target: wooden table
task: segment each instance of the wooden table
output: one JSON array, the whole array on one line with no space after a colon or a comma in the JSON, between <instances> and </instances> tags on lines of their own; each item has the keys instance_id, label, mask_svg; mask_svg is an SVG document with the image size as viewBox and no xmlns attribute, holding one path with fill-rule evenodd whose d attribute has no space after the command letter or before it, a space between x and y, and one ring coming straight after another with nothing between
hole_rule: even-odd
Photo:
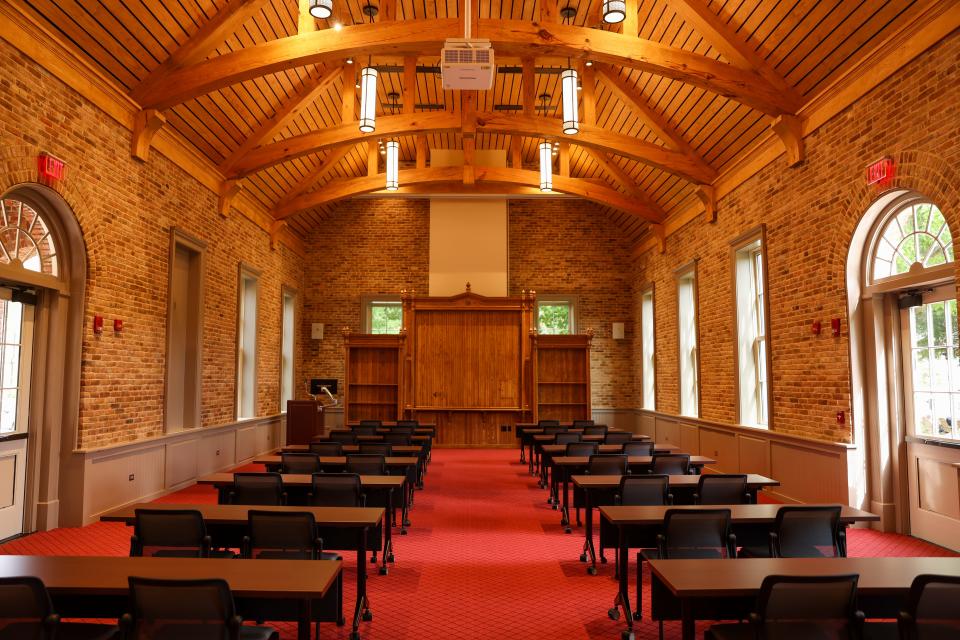
<instances>
[{"instance_id":1,"label":"wooden table","mask_svg":"<svg viewBox=\"0 0 960 640\"><path fill-rule=\"evenodd\" d=\"M555 441L555 434L548 435L533 433L531 437L530 446L530 473L534 474L541 471L542 464L541 455L545 446L552 445ZM594 442L600 444L604 442L606 436L598 435L594 436L582 435L581 442ZM639 434L633 434L632 440L637 441L650 441L650 436ZM565 433L582 433L581 429L571 429ZM607 433L619 433L615 430L612 430Z\"/></svg>"},{"instance_id":2,"label":"wooden table","mask_svg":"<svg viewBox=\"0 0 960 640\"><path fill-rule=\"evenodd\" d=\"M593 475L572 475L571 479L574 485L584 491L585 501L585 540L580 558L581 562L586 562L589 556L590 565L587 570L589 574L596 575L596 553L593 538L593 520L592 516L593 504L591 494L596 491L611 490L619 488L621 476ZM696 475L669 475L669 489L674 493L684 491L689 493L694 491L698 488L700 476ZM747 491L751 494L753 502L756 502L756 493L760 488L768 486L780 486L778 481L755 474L747 474Z\"/></svg>"},{"instance_id":3,"label":"wooden table","mask_svg":"<svg viewBox=\"0 0 960 640\"><path fill-rule=\"evenodd\" d=\"M543 488L548 486L548 476L552 471L552 460L554 456L560 456L565 455L567 444L543 444L538 446L540 478L539 486ZM675 453L679 451L679 446L668 443L654 443L653 453L663 454ZM621 454L624 446L619 444L598 444L598 454ZM552 490L556 492L556 478L554 481L549 483ZM559 502L554 500L551 504L556 504ZM590 442L585 438L583 441Z\"/></svg>"},{"instance_id":4,"label":"wooden table","mask_svg":"<svg viewBox=\"0 0 960 640\"><path fill-rule=\"evenodd\" d=\"M805 576L858 574L857 600L859 609L871 618L894 618L903 607L912 582L917 575L932 573L941 575L960 576L960 557L885 558L803 558L703 560L653 560L649 562L651 573L652 609L665 608L670 599L679 600L683 640L694 640L697 605L721 598L742 598L751 605L758 594L762 581L766 576L775 574Z\"/></svg>"},{"instance_id":5,"label":"wooden table","mask_svg":"<svg viewBox=\"0 0 960 640\"><path fill-rule=\"evenodd\" d=\"M569 481L573 471L583 471L589 464L589 456L558 456L552 459L551 464L559 470L562 486L561 526L565 527L565 532L570 534L569 505ZM653 462L653 456L628 456L628 467L631 473L647 473ZM690 466L698 476L703 466L717 463L714 459L704 456L696 456L690 455ZM577 526L581 524L578 517Z\"/></svg>"},{"instance_id":6,"label":"wooden table","mask_svg":"<svg viewBox=\"0 0 960 640\"><path fill-rule=\"evenodd\" d=\"M310 640L313 601L323 599L334 584L343 567L340 561L311 561L310 571L303 570L303 560L258 560L132 557L14 556L0 556L0 577L35 576L43 581L54 600L57 611L68 617L103 618L117 618L128 609L129 575L159 579L189 579L222 578L228 582L242 616L244 600L270 600L278 603L291 602L299 604L298 635L299 640Z\"/></svg>"},{"instance_id":7,"label":"wooden table","mask_svg":"<svg viewBox=\"0 0 960 640\"><path fill-rule=\"evenodd\" d=\"M422 432L429 435L436 435L436 423L420 423L415 428L415 432ZM396 421L381 421L381 426L382 428L377 431L388 431L387 427L394 427L398 425ZM360 421L346 423L346 427L349 428L360 426Z\"/></svg>"},{"instance_id":8,"label":"wooden table","mask_svg":"<svg viewBox=\"0 0 960 640\"><path fill-rule=\"evenodd\" d=\"M697 505L671 506L600 506L601 519L615 527L618 533L619 590L612 609L608 612L613 618L618 606L622 607L627 621L628 630L632 629L632 621L641 619L642 574L638 566L637 581L637 599L636 612L631 614L629 602L629 548L656 548L656 537L662 530L662 525L665 514L669 509L682 510L719 507L715 505L703 507ZM718 506L731 509L731 530L737 537L738 546L766 545L775 524L778 511L783 504L737 504ZM841 506L840 523L844 528L856 522L879 521L878 515L847 506Z\"/></svg>"}]
</instances>

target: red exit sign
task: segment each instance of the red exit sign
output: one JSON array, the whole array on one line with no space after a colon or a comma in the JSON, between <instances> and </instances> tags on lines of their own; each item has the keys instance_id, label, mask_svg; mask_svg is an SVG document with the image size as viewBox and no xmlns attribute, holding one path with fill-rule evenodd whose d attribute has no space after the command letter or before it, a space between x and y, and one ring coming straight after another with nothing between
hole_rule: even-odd
<instances>
[{"instance_id":1,"label":"red exit sign","mask_svg":"<svg viewBox=\"0 0 960 640\"><path fill-rule=\"evenodd\" d=\"M49 180L62 180L65 174L66 162L61 159L47 153L41 153L38 157L38 171L41 178Z\"/></svg>"},{"instance_id":2,"label":"red exit sign","mask_svg":"<svg viewBox=\"0 0 960 640\"><path fill-rule=\"evenodd\" d=\"M885 157L871 164L867 168L867 184L872 185L877 184L884 185L888 183L892 180L894 171L894 163L893 159L889 157Z\"/></svg>"}]
</instances>

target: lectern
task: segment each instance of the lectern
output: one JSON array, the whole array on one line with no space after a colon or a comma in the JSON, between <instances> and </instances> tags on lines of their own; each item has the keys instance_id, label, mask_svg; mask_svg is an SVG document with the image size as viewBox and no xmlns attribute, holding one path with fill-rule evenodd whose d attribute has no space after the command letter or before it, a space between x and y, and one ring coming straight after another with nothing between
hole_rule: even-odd
<instances>
[{"instance_id":1,"label":"lectern","mask_svg":"<svg viewBox=\"0 0 960 640\"><path fill-rule=\"evenodd\" d=\"M288 400L287 404L286 427L286 445L309 444L315 436L320 436L324 434L324 407L318 400Z\"/></svg>"}]
</instances>

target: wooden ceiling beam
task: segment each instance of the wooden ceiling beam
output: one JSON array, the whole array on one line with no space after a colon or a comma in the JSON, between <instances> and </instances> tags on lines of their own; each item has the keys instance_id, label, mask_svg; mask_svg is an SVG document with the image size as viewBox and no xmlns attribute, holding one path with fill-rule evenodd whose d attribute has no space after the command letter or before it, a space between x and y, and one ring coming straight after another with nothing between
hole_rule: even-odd
<instances>
[{"instance_id":1,"label":"wooden ceiling beam","mask_svg":"<svg viewBox=\"0 0 960 640\"><path fill-rule=\"evenodd\" d=\"M271 40L165 73L147 86L136 89L134 99L145 108L165 109L193 98L243 81L293 68L365 55L436 55L446 38L459 36L460 20L455 18L417 21L390 21L346 27L338 31L328 29ZM504 56L541 57L561 56L634 68L695 85L743 103L770 115L796 112L800 105L774 89L757 73L668 45L607 31L563 24L543 24L514 20L484 19L477 24L477 37L490 38L497 53Z\"/></svg>"},{"instance_id":2,"label":"wooden ceiling beam","mask_svg":"<svg viewBox=\"0 0 960 640\"><path fill-rule=\"evenodd\" d=\"M605 154L594 149L584 148L584 150L597 164L603 172L611 176L627 191L629 196L638 199L648 207L655 211L659 212L662 219L666 219L666 214L661 207L640 188L633 177L629 174L614 161Z\"/></svg>"},{"instance_id":3,"label":"wooden ceiling beam","mask_svg":"<svg viewBox=\"0 0 960 640\"><path fill-rule=\"evenodd\" d=\"M305 194L276 209L274 213L277 220L283 220L300 212L356 196L380 191L384 188L381 176L364 176L357 178L331 181L321 190ZM609 206L652 222L662 222L662 216L630 198L606 186L594 184L581 179L561 176L553 176L553 191L576 196L605 206ZM478 184L489 185L493 184L520 186L529 189L539 184L539 172L509 168L474 167L474 177ZM399 171L400 188L421 185L459 183L463 185L463 167L441 167L443 168L410 169Z\"/></svg>"},{"instance_id":4,"label":"wooden ceiling beam","mask_svg":"<svg viewBox=\"0 0 960 640\"><path fill-rule=\"evenodd\" d=\"M251 150L262 144L270 142L325 91L331 87L342 74L341 67L328 69L319 74L311 74L303 83L298 92L289 98L277 108L272 117L262 122L243 142L234 152L219 165L220 171L227 172L243 157Z\"/></svg>"},{"instance_id":5,"label":"wooden ceiling beam","mask_svg":"<svg viewBox=\"0 0 960 640\"><path fill-rule=\"evenodd\" d=\"M298 0L298 33L300 34L313 32L317 30L316 24L316 20L313 15L309 13L310 0Z\"/></svg>"},{"instance_id":6,"label":"wooden ceiling beam","mask_svg":"<svg viewBox=\"0 0 960 640\"><path fill-rule=\"evenodd\" d=\"M281 207L310 190L331 171L340 164L343 159L356 145L345 145L330 150L319 166L313 171L307 174L291 189L279 200L275 207Z\"/></svg>"}]
</instances>

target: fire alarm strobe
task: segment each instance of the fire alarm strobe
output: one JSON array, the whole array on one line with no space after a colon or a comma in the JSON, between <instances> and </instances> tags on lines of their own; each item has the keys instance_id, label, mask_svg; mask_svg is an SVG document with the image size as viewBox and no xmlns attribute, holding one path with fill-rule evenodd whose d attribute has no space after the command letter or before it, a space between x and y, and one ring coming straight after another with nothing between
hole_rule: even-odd
<instances>
[{"instance_id":1,"label":"fire alarm strobe","mask_svg":"<svg viewBox=\"0 0 960 640\"><path fill-rule=\"evenodd\" d=\"M495 73L494 54L490 41L486 39L477 39L459 38L457 39L447 39L441 53L441 73L443 88L447 90L489 90L493 85Z\"/></svg>"}]
</instances>

